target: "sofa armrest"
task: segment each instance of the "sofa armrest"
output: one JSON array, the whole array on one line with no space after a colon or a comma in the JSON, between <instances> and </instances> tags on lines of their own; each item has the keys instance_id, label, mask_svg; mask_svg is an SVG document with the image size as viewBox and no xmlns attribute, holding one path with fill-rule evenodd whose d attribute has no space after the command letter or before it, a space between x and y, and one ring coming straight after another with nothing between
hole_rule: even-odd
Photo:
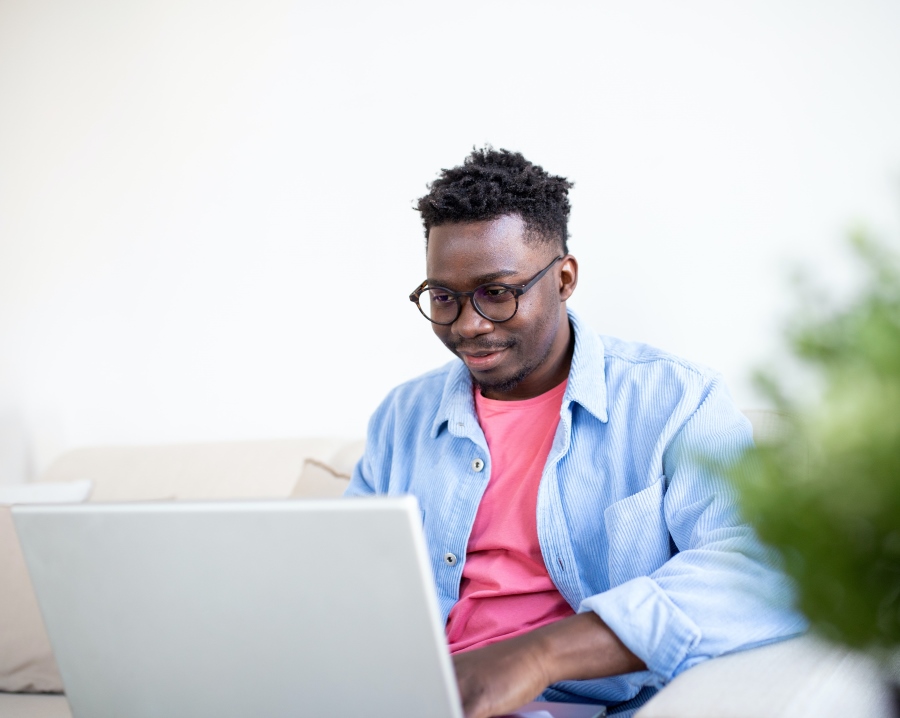
<instances>
[{"instance_id":1,"label":"sofa armrest","mask_svg":"<svg viewBox=\"0 0 900 718\"><path fill-rule=\"evenodd\" d=\"M731 654L704 662L678 676L635 714L637 718L818 718L845 718L849 716L866 716L870 718L889 718L893 717L892 698L875 661L866 655L827 643L811 634Z\"/></svg>"}]
</instances>

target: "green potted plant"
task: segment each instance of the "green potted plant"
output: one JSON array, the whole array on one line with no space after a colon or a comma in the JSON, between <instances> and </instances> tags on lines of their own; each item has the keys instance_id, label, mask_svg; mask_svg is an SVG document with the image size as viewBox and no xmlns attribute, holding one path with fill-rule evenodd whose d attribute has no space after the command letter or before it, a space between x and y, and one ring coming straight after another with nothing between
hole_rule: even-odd
<instances>
[{"instance_id":1,"label":"green potted plant","mask_svg":"<svg viewBox=\"0 0 900 718\"><path fill-rule=\"evenodd\" d=\"M809 619L812 629L832 640L874 653L889 666L900 647L900 261L887 249L858 232L851 241L864 270L863 283L853 297L825 310L808 296L787 331L788 346L805 370L805 380L786 386L785 379L775 380L772 373L760 374L759 383L784 418L782 438L747 451L736 468L743 511L763 541L780 553L784 569L796 581L798 607Z\"/></svg>"}]
</instances>

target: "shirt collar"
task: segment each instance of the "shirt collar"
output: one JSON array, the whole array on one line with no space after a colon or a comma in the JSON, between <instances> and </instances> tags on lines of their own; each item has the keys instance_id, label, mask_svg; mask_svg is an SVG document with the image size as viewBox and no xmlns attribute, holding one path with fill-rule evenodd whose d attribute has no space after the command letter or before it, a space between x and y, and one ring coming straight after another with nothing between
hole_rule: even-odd
<instances>
[{"instance_id":1,"label":"shirt collar","mask_svg":"<svg viewBox=\"0 0 900 718\"><path fill-rule=\"evenodd\" d=\"M608 422L607 407L607 392L605 374L605 350L601 337L584 324L575 312L568 309L569 318L575 334L575 345L567 389L562 403L576 402L603 423Z\"/></svg>"},{"instance_id":2,"label":"shirt collar","mask_svg":"<svg viewBox=\"0 0 900 718\"><path fill-rule=\"evenodd\" d=\"M566 390L563 400L564 407L571 402L577 403L602 422L607 422L607 397L605 377L605 353L602 341L598 335L583 325L576 313L569 309L568 314L575 336L575 347ZM442 425L446 422L451 433L455 435L470 435L473 429L478 426L475 411L471 376L462 361L457 359L451 363L444 386L440 403L431 428L431 437L436 437Z\"/></svg>"}]
</instances>

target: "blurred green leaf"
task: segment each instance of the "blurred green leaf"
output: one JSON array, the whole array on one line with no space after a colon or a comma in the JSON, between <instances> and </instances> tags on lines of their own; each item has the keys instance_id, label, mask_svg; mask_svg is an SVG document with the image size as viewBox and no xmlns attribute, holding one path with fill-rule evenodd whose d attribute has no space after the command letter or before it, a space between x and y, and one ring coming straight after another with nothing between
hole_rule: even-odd
<instances>
[{"instance_id":1,"label":"blurred green leaf","mask_svg":"<svg viewBox=\"0 0 900 718\"><path fill-rule=\"evenodd\" d=\"M883 648L900 645L900 267L896 256L858 231L850 241L865 270L864 284L855 297L841 307L826 309L809 304L821 300L808 292L786 334L791 351L820 381L821 395L815 402L803 399L771 373L759 373L756 383L785 416L785 431L780 441L748 450L735 470L744 513L763 539L783 556L785 570L795 579L799 592L799 607L819 632L854 647Z\"/></svg>"}]
</instances>

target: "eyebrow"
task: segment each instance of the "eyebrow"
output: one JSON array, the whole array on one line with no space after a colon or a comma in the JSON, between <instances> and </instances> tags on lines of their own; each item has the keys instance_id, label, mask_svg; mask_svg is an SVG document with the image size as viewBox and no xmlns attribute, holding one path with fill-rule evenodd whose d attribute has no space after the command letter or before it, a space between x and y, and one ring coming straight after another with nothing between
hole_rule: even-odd
<instances>
[{"instance_id":1,"label":"eyebrow","mask_svg":"<svg viewBox=\"0 0 900 718\"><path fill-rule=\"evenodd\" d=\"M501 270L496 272L477 276L472 281L478 286L484 284L493 282L519 274L520 272L516 270ZM427 286L433 287L437 286L452 289L449 283L431 278L426 278Z\"/></svg>"}]
</instances>

